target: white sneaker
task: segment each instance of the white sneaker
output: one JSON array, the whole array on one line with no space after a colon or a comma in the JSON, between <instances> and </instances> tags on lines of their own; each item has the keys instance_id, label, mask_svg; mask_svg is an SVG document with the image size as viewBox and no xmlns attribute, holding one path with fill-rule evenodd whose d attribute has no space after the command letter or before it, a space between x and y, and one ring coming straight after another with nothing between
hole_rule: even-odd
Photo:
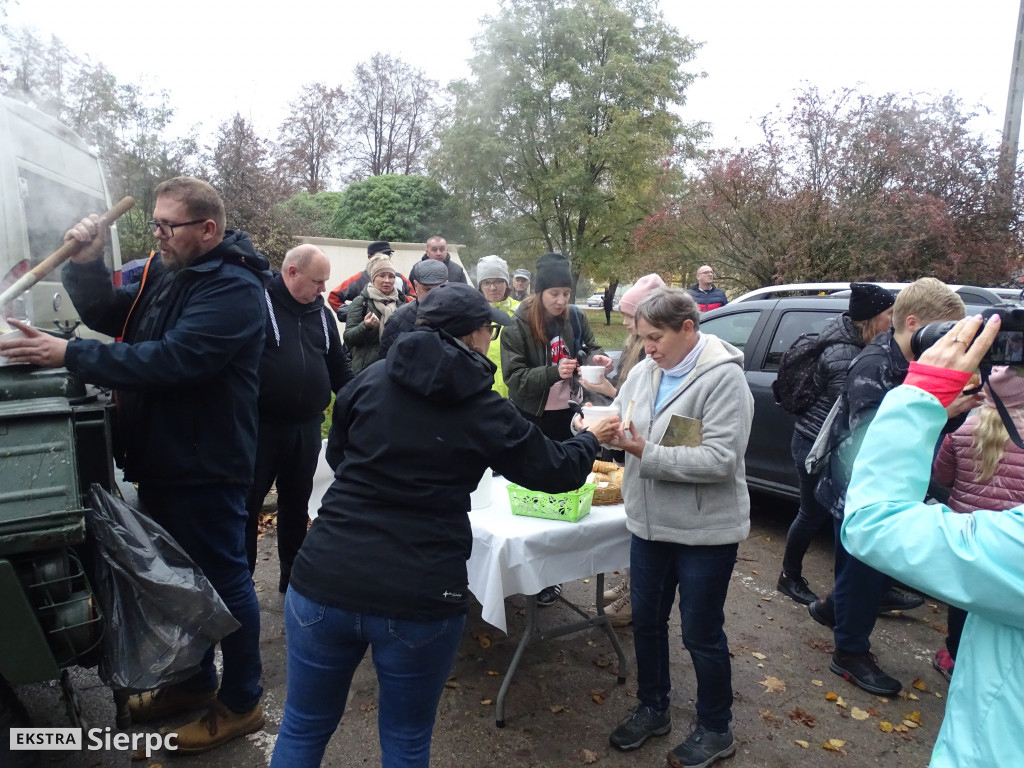
<instances>
[{"instance_id":1,"label":"white sneaker","mask_svg":"<svg viewBox=\"0 0 1024 768\"><path fill-rule=\"evenodd\" d=\"M605 613L608 617L610 625L614 627L627 627L632 621L631 604L629 592L615 601L605 609Z\"/></svg>"},{"instance_id":2,"label":"white sneaker","mask_svg":"<svg viewBox=\"0 0 1024 768\"><path fill-rule=\"evenodd\" d=\"M613 588L606 590L603 594L604 605L607 606L622 597L623 595L628 596L629 594L629 578L627 577Z\"/></svg>"}]
</instances>

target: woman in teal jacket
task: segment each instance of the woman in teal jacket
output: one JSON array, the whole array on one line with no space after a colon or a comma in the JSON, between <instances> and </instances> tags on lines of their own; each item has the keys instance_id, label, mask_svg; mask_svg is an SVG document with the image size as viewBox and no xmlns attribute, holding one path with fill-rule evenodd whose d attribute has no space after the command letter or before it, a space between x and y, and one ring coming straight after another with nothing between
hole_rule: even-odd
<instances>
[{"instance_id":1,"label":"woman in teal jacket","mask_svg":"<svg viewBox=\"0 0 1024 768\"><path fill-rule=\"evenodd\" d=\"M1019 693L1024 687L1024 519L1024 506L1001 512L982 510L959 515L944 505L922 503L929 481L934 444L949 415L946 408L966 384L999 329L998 318L988 323L976 342L968 348L982 322L977 316L964 319L912 364L906 382L887 395L867 432L853 469L842 530L842 541L852 555L908 584L969 612L948 697L946 713L932 756L931 768L974 768L1024 765L1024 745L1018 737L1024 727L1024 704Z\"/></svg>"}]
</instances>

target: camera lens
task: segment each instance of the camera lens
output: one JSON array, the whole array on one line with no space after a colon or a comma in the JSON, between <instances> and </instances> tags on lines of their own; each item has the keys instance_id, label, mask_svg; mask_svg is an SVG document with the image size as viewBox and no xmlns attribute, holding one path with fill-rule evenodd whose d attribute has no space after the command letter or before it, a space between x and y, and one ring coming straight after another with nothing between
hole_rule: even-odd
<instances>
[{"instance_id":1,"label":"camera lens","mask_svg":"<svg viewBox=\"0 0 1024 768\"><path fill-rule=\"evenodd\" d=\"M942 321L927 325L917 330L913 335L911 339L911 349L915 359L920 358L921 354L933 345L956 325L956 321Z\"/></svg>"}]
</instances>

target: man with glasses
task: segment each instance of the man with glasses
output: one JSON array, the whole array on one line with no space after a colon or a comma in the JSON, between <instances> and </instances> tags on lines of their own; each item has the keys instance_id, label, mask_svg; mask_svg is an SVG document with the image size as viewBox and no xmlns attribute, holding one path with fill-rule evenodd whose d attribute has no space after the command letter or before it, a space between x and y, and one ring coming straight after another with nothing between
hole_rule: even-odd
<instances>
[{"instance_id":1,"label":"man with glasses","mask_svg":"<svg viewBox=\"0 0 1024 768\"><path fill-rule=\"evenodd\" d=\"M176 728L179 755L203 752L263 727L258 604L248 566L244 541L246 520L245 493L252 481L257 432L258 367L265 339L267 259L256 251L246 233L226 231L223 201L209 183L182 176L159 184L151 228L159 242L159 252L150 258L138 280L116 289L101 256L106 241L107 221L95 215L82 220L64 236L83 245L62 271L62 281L87 326L124 342L106 344L94 339L63 340L21 325L25 337L4 353L14 361L68 369L88 382L118 390L118 459L126 481L137 483L140 506L177 540L202 570L241 626L221 641L223 672L219 687L212 646L195 675L177 684L131 698L132 719L143 722L208 707L208 711L198 720Z\"/></svg>"},{"instance_id":2,"label":"man with glasses","mask_svg":"<svg viewBox=\"0 0 1024 768\"><path fill-rule=\"evenodd\" d=\"M728 301L724 291L713 284L714 272L710 265L702 265L696 273L697 284L687 290L695 300L701 312L705 312L726 305Z\"/></svg>"},{"instance_id":3,"label":"man with glasses","mask_svg":"<svg viewBox=\"0 0 1024 768\"><path fill-rule=\"evenodd\" d=\"M426 253L421 257L421 261L430 259L442 262L448 270L448 282L455 283L466 283L470 282L463 268L457 263L452 260L449 253L446 239L439 234L426 240Z\"/></svg>"}]
</instances>

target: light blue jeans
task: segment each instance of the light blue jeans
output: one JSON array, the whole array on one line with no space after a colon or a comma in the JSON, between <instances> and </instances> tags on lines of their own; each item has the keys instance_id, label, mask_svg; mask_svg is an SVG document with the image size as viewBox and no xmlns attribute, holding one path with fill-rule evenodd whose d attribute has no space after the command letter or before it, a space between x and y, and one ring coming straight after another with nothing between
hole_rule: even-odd
<instances>
[{"instance_id":1,"label":"light blue jeans","mask_svg":"<svg viewBox=\"0 0 1024 768\"><path fill-rule=\"evenodd\" d=\"M271 768L314 768L320 765L328 742L342 718L354 672L370 647L379 687L378 724L383 768L428 768L432 731L440 697L451 670L466 621L466 614L433 621L414 621L356 613L317 602L288 587L285 603L285 620L287 636L287 701L271 764Z\"/></svg>"}]
</instances>

